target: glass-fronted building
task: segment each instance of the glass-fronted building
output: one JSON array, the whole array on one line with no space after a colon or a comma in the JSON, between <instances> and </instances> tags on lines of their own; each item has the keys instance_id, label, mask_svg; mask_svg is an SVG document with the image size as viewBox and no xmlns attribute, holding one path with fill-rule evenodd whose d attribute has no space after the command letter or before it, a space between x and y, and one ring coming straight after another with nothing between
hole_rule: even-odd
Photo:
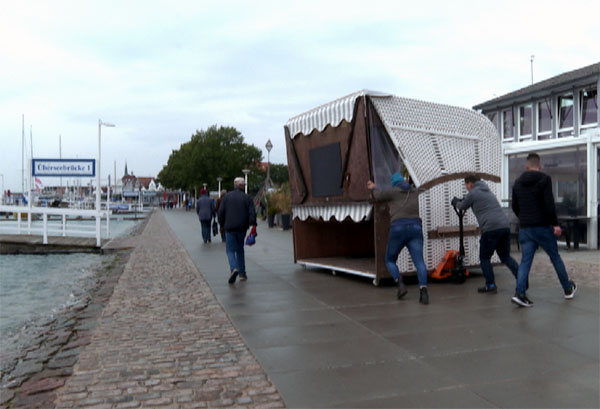
<instances>
[{"instance_id":1,"label":"glass-fronted building","mask_svg":"<svg viewBox=\"0 0 600 409\"><path fill-rule=\"evenodd\" d=\"M502 141L503 162L501 196L506 205L510 202L513 182L524 171L525 159L528 153L537 152L542 160L543 171L552 177L557 212L562 224L568 225L582 244L590 248L598 248L598 217L600 202L600 176L598 169L600 158L600 120L598 92L600 85L600 62L573 71L567 72L482 103L472 107L488 117L494 124Z\"/></svg>"}]
</instances>

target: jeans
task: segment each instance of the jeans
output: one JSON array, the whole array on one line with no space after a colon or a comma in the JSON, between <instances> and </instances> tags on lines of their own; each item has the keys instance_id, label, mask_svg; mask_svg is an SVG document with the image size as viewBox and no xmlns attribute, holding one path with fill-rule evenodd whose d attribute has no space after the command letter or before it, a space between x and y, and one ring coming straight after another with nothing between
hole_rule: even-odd
<instances>
[{"instance_id":1,"label":"jeans","mask_svg":"<svg viewBox=\"0 0 600 409\"><path fill-rule=\"evenodd\" d=\"M427 271L423 257L423 236L421 223L416 222L408 224L396 224L392 223L389 234L386 253L386 266L389 272L397 282L400 278L400 272L397 265L397 260L398 256L404 247L408 247L413 263L417 270L418 281L420 286L427 286Z\"/></svg>"},{"instance_id":2,"label":"jeans","mask_svg":"<svg viewBox=\"0 0 600 409\"><path fill-rule=\"evenodd\" d=\"M202 237L204 241L204 242L211 241L211 220L201 220L202 233Z\"/></svg>"},{"instance_id":3,"label":"jeans","mask_svg":"<svg viewBox=\"0 0 600 409\"><path fill-rule=\"evenodd\" d=\"M480 242L480 261L482 272L485 278L487 287L495 286L495 282L493 268L491 262L491 258L495 250L502 263L509 268L515 278L517 278L519 265L510 255L510 229L508 228L485 232L481 235Z\"/></svg>"},{"instance_id":4,"label":"jeans","mask_svg":"<svg viewBox=\"0 0 600 409\"><path fill-rule=\"evenodd\" d=\"M555 271L562 286L565 291L570 291L572 283L569 278L564 264L558 252L557 240L550 225L543 227L537 227L521 228L519 240L521 245L522 253L521 263L518 270L516 293L522 295L526 293L526 285L531 265L536 251L540 245L548 255L554 267Z\"/></svg>"},{"instance_id":5,"label":"jeans","mask_svg":"<svg viewBox=\"0 0 600 409\"><path fill-rule=\"evenodd\" d=\"M245 268L245 259L244 252L245 232L226 232L225 235L226 248L226 252L228 259L230 267L230 271L237 269L240 276L245 276L246 273Z\"/></svg>"}]
</instances>

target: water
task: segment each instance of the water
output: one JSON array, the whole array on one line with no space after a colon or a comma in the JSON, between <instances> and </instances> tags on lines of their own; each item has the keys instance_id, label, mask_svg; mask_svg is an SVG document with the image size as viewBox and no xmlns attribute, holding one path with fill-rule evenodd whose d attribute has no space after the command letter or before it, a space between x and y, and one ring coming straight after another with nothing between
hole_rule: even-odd
<instances>
[{"instance_id":1,"label":"water","mask_svg":"<svg viewBox=\"0 0 600 409\"><path fill-rule=\"evenodd\" d=\"M86 288L90 283L93 273L93 267L102 261L104 256L96 254L49 254L47 255L0 255L0 335L9 337L15 334L26 324L41 319L49 317L58 312L63 308L76 302L84 293Z\"/></svg>"},{"instance_id":2,"label":"water","mask_svg":"<svg viewBox=\"0 0 600 409\"><path fill-rule=\"evenodd\" d=\"M83 253L74 254L18 255L0 255L0 348L5 351L18 349L22 345L26 345L27 339L35 335L35 327L51 318L65 308L78 302L96 283L95 272L103 262L110 262L115 256ZM111 222L111 237L127 234L138 221L119 219Z\"/></svg>"}]
</instances>

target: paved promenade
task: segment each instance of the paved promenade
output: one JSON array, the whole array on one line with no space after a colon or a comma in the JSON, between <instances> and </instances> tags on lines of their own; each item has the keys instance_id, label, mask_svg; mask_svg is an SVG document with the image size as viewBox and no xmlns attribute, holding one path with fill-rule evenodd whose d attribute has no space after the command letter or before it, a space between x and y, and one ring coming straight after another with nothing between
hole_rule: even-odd
<instances>
[{"instance_id":1,"label":"paved promenade","mask_svg":"<svg viewBox=\"0 0 600 409\"><path fill-rule=\"evenodd\" d=\"M574 300L564 300L562 290L543 253L536 257L530 280L531 288L528 294L535 304L531 309L519 308L510 302L514 289L514 280L506 268L496 267L498 295L478 294L476 288L484 283L481 276L472 277L463 285L433 283L430 287L431 305L419 305L417 285L409 285L409 294L401 301L395 300L393 287L373 287L368 280L305 269L293 264L291 233L259 226L256 246L247 249L248 281L227 285L228 268L223 244L219 240L209 244L202 243L199 223L194 213L168 211L163 213L245 341L264 368L288 407L570 407L598 408L600 404L599 323L600 301L598 252L563 252L567 268L580 287Z\"/></svg>"},{"instance_id":2,"label":"paved promenade","mask_svg":"<svg viewBox=\"0 0 600 409\"><path fill-rule=\"evenodd\" d=\"M146 407L159 408L195 408L232 406L254 408L275 408L284 406L283 401L215 298L208 285L168 226L161 212L155 211L142 234L135 241L135 248L107 306L101 314L88 346L80 353L79 360L64 387L57 392L56 408L82 408L105 409Z\"/></svg>"}]
</instances>

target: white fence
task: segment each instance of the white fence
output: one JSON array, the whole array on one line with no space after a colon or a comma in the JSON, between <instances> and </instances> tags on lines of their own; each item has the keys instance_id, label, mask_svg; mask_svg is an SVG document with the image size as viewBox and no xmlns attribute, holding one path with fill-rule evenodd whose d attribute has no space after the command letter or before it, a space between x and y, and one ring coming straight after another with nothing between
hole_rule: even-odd
<instances>
[{"instance_id":1,"label":"white fence","mask_svg":"<svg viewBox=\"0 0 600 409\"><path fill-rule=\"evenodd\" d=\"M98 211L90 209L53 208L4 205L0 205L0 212L16 214L16 221L4 221L0 222L0 232L8 230L17 234L27 234L38 233L43 236L43 244L48 244L48 233L58 233L63 236L72 235L91 237L96 237L96 246L101 247L101 221L103 217L106 218L106 235L109 236L110 232L110 214L113 212L104 210ZM75 218L79 217L84 218L95 219L95 226L91 228L79 225L74 229L70 227L67 229L67 217ZM42 219L42 226L33 226L33 220L36 215L41 215ZM60 216L61 223L49 223L49 216Z\"/></svg>"}]
</instances>

